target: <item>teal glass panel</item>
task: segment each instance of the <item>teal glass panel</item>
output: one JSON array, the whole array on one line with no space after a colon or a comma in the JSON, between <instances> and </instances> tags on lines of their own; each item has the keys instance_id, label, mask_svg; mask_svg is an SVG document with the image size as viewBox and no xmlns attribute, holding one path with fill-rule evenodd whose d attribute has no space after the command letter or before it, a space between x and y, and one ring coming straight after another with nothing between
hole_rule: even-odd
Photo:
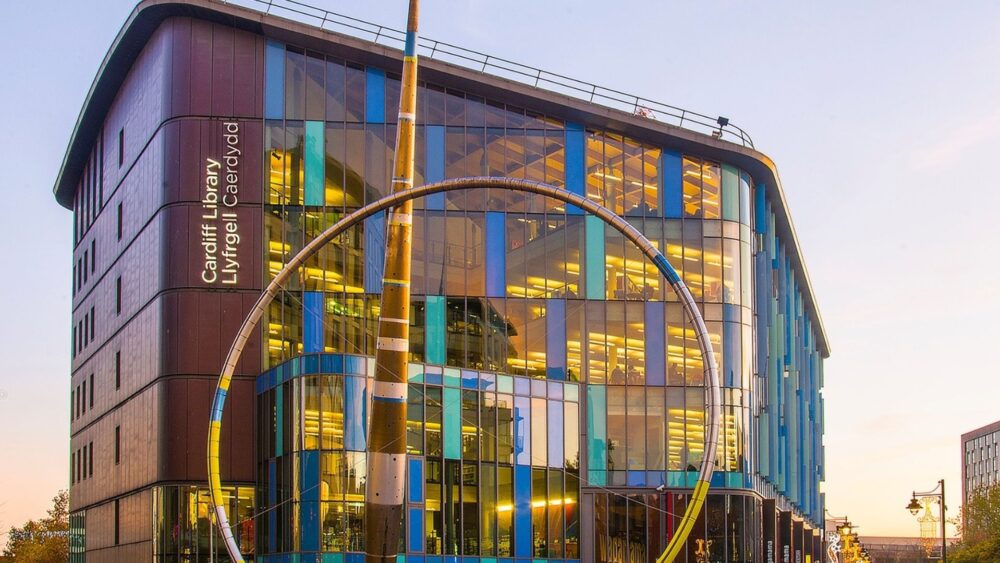
<instances>
[{"instance_id":1,"label":"teal glass panel","mask_svg":"<svg viewBox=\"0 0 1000 563\"><path fill-rule=\"evenodd\" d=\"M324 123L319 121L307 121L305 124L304 173L305 197L305 206L320 206L324 205L325 193L324 187L325 181L325 153L324 142L325 136Z\"/></svg>"},{"instance_id":2,"label":"teal glass panel","mask_svg":"<svg viewBox=\"0 0 1000 563\"><path fill-rule=\"evenodd\" d=\"M502 393L513 393L513 379L511 376L501 375L497 375L497 390Z\"/></svg>"},{"instance_id":3,"label":"teal glass panel","mask_svg":"<svg viewBox=\"0 0 1000 563\"><path fill-rule=\"evenodd\" d=\"M726 487L731 488L743 488L743 474L738 472L726 472Z\"/></svg>"},{"instance_id":4,"label":"teal glass panel","mask_svg":"<svg viewBox=\"0 0 1000 563\"><path fill-rule=\"evenodd\" d=\"M606 388L602 385L587 385L587 437L588 479L592 485L602 486L606 484L607 451L606 396Z\"/></svg>"},{"instance_id":5,"label":"teal glass panel","mask_svg":"<svg viewBox=\"0 0 1000 563\"><path fill-rule=\"evenodd\" d=\"M750 225L751 191L751 179L745 172L740 174L740 222L746 225Z\"/></svg>"},{"instance_id":6,"label":"teal glass panel","mask_svg":"<svg viewBox=\"0 0 1000 563\"><path fill-rule=\"evenodd\" d=\"M461 371L457 368L446 368L443 369L443 385L450 387L461 387Z\"/></svg>"},{"instance_id":7,"label":"teal glass panel","mask_svg":"<svg viewBox=\"0 0 1000 563\"><path fill-rule=\"evenodd\" d=\"M740 189L739 172L734 168L728 165L722 165L722 219L730 221L740 221Z\"/></svg>"},{"instance_id":8,"label":"teal glass panel","mask_svg":"<svg viewBox=\"0 0 1000 563\"><path fill-rule=\"evenodd\" d=\"M571 401L575 402L579 401L579 386L575 384L566 383L564 386L564 397L566 401Z\"/></svg>"},{"instance_id":9,"label":"teal glass panel","mask_svg":"<svg viewBox=\"0 0 1000 563\"><path fill-rule=\"evenodd\" d=\"M444 296L427 296L425 308L425 355L427 363L436 364L444 364L446 360L446 302Z\"/></svg>"},{"instance_id":10,"label":"teal glass panel","mask_svg":"<svg viewBox=\"0 0 1000 563\"><path fill-rule=\"evenodd\" d=\"M586 250L585 267L585 286L587 299L603 300L605 296L605 229L604 222L598 217L588 214L585 218L585 246Z\"/></svg>"},{"instance_id":11,"label":"teal glass panel","mask_svg":"<svg viewBox=\"0 0 1000 563\"><path fill-rule=\"evenodd\" d=\"M443 431L444 437L443 454L446 459L460 459L461 455L461 389L444 388L443 393Z\"/></svg>"}]
</instances>

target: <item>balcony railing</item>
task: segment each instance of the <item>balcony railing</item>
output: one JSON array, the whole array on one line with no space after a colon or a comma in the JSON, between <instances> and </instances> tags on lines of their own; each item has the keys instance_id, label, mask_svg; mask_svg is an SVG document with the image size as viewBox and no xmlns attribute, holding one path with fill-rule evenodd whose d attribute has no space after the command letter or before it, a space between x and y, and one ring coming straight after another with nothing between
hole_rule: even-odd
<instances>
[{"instance_id":1,"label":"balcony railing","mask_svg":"<svg viewBox=\"0 0 1000 563\"><path fill-rule=\"evenodd\" d=\"M753 142L750 135L724 117L714 117L543 70L526 65L421 36L418 42L418 55L464 67L598 104L719 138L753 148ZM400 50L405 43L405 32L320 8L295 0L228 0L229 4L237 5L311 25L323 30L344 34Z\"/></svg>"}]
</instances>

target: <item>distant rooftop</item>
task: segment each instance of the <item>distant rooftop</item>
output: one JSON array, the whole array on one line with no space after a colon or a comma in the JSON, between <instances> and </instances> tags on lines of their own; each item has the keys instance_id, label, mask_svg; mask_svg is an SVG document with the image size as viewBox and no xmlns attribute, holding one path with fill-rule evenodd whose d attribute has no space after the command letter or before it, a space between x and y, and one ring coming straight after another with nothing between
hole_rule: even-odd
<instances>
[{"instance_id":1,"label":"distant rooftop","mask_svg":"<svg viewBox=\"0 0 1000 563\"><path fill-rule=\"evenodd\" d=\"M504 78L652 119L739 144L752 149L754 145L748 133L722 116L714 117L572 78L429 38L420 37L418 41L418 55ZM323 9L295 0L222 0L229 4L289 19L330 31L377 43L388 47L401 49L405 42L406 32Z\"/></svg>"}]
</instances>

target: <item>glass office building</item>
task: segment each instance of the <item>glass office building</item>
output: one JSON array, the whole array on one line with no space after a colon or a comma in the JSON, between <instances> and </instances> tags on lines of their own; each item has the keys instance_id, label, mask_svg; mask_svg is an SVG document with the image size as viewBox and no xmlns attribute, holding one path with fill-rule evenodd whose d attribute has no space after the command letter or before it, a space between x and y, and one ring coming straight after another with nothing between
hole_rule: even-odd
<instances>
[{"instance_id":1,"label":"glass office building","mask_svg":"<svg viewBox=\"0 0 1000 563\"><path fill-rule=\"evenodd\" d=\"M140 3L112 46L81 114L55 189L58 201L75 212L71 503L75 519L73 560L205 561L224 556L211 528L204 450L211 393L228 343L264 285L307 242L346 213L389 193L402 54L377 43L211 0ZM407 442L407 479L401 557L408 561L652 561L664 549L686 506L704 450L705 390L701 352L676 296L640 252L596 218L541 196L473 188L415 202ZM585 195L628 219L660 249L680 273L703 311L723 378L723 423L711 493L682 557L688 561L807 561L820 559L823 522L823 361L829 350L773 163L743 138L704 134L664 123L643 106L625 112L432 58L422 58L418 97L416 183L483 174L534 179ZM364 550L363 521L368 415L384 247L384 216L376 215L329 244L278 295L236 371L223 430L223 476L237 536L247 556L259 561L360 561Z\"/></svg>"}]
</instances>

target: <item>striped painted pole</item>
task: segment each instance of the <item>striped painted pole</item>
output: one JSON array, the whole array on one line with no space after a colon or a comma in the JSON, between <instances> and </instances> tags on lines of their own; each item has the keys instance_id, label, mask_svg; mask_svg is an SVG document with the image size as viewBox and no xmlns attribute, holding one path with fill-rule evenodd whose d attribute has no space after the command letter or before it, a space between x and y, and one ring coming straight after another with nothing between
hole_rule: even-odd
<instances>
[{"instance_id":1,"label":"striped painted pole","mask_svg":"<svg viewBox=\"0 0 1000 563\"><path fill-rule=\"evenodd\" d=\"M407 403L406 369L408 360L412 230L412 199L393 207L388 214L384 269L375 358L376 362L370 428L368 437L365 512L366 563L395 563L399 547L404 501ZM410 0L406 31L392 188L393 193L409 189L413 183L417 78L417 57L416 52L419 0Z\"/></svg>"}]
</instances>

